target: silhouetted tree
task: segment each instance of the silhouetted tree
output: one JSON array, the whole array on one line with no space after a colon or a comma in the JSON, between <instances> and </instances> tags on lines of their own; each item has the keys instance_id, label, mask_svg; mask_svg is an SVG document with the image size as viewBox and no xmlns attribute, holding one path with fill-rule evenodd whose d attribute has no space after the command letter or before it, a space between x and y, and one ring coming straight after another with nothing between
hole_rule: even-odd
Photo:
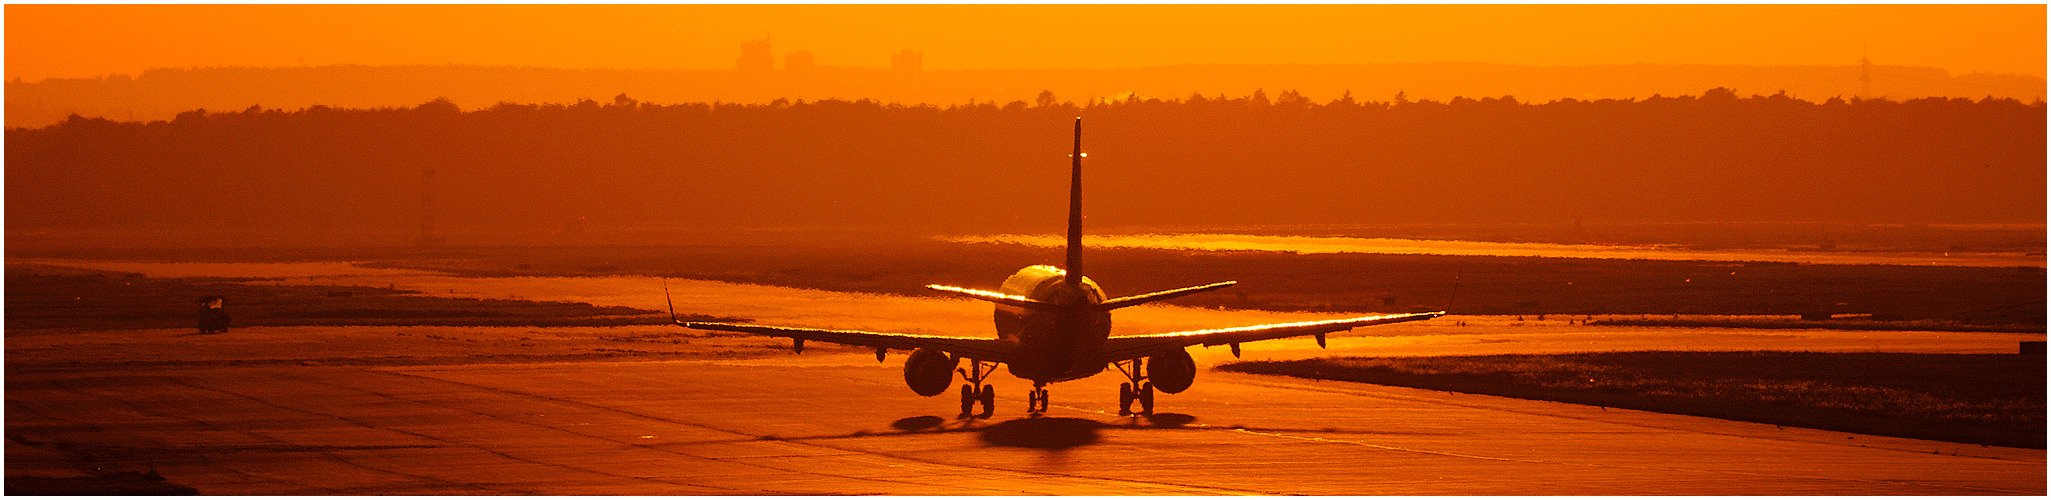
<instances>
[{"instance_id":1,"label":"silhouetted tree","mask_svg":"<svg viewBox=\"0 0 2051 500\"><path fill-rule=\"evenodd\" d=\"M1280 107L1293 108L1307 108L1313 105L1311 101L1293 89L1282 92L1277 98L1276 105Z\"/></svg>"},{"instance_id":2,"label":"silhouetted tree","mask_svg":"<svg viewBox=\"0 0 2051 500\"><path fill-rule=\"evenodd\" d=\"M1045 108L1052 107L1056 102L1054 93L1049 90L1044 90L1038 94L1035 100L1035 107L1040 108Z\"/></svg>"},{"instance_id":3,"label":"silhouetted tree","mask_svg":"<svg viewBox=\"0 0 2051 500\"><path fill-rule=\"evenodd\" d=\"M1351 96L1350 89L1344 92L1341 97L1333 101L1328 105L1334 105L1353 106L1357 104Z\"/></svg>"},{"instance_id":4,"label":"silhouetted tree","mask_svg":"<svg viewBox=\"0 0 2051 500\"><path fill-rule=\"evenodd\" d=\"M564 217L587 216L624 225L722 228L791 225L940 225L967 231L1040 230L1029 217L1011 217L1045 207L1042 191L1013 188L1045 173L1045 151L1063 152L1074 110L988 102L940 107L843 100L619 105L607 106L585 98L572 105L500 103L467 113L444 101L393 109L312 108L216 114L193 109L168 122L126 123L76 117L45 128L7 130L9 229L139 227L307 228L340 232L409 234L422 167L436 167L438 220L454 228L555 230ZM1093 144L1118 150L1119 168L1103 170L1103 185L1156 204L1105 204L1101 216L1137 224L1201 225L1550 220L1584 215L1635 220L2042 221L2046 105L2006 99L1832 100L1820 105L1783 95L1738 98L1726 88L1717 98L1520 102L1511 97L1412 102L1399 92L1396 105L1312 106L1314 113L1248 106L1267 97L1190 96L1185 102L1125 99L1091 108ZM1284 92L1281 102L1301 105L1299 92Z\"/></svg>"},{"instance_id":5,"label":"silhouetted tree","mask_svg":"<svg viewBox=\"0 0 2051 500\"><path fill-rule=\"evenodd\" d=\"M444 97L438 97L435 99L424 103L414 108L416 112L435 114L453 114L460 113L460 109L452 102Z\"/></svg>"}]
</instances>

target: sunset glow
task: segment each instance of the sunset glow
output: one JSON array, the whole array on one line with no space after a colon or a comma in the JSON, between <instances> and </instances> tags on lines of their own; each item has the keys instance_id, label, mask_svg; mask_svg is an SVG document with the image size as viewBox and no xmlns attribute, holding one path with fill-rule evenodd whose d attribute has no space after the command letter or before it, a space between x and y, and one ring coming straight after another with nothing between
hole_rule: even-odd
<instances>
[{"instance_id":1,"label":"sunset glow","mask_svg":"<svg viewBox=\"0 0 2051 500\"><path fill-rule=\"evenodd\" d=\"M1853 65L1863 56L1887 64L1939 67L1956 74L1978 72L2045 76L2044 5L1926 6L1922 5L907 5L7 5L7 78L29 80L128 74L159 67L453 64L646 69L731 69L741 41L770 38L779 66L786 50L809 50L821 66L888 67L891 53L905 48L920 51L929 70L1107 68L1194 64L1310 64L1420 62L1482 62L1540 66L1651 63L1775 65Z\"/></svg>"},{"instance_id":2,"label":"sunset glow","mask_svg":"<svg viewBox=\"0 0 2051 500\"><path fill-rule=\"evenodd\" d=\"M1143 234L1135 235L1089 235L1084 240L1087 246L1216 251L1256 251L1306 253L1343 253L1502 256L1573 258L1792 262L1820 264L1866 264L2046 267L2044 257L2012 253L1941 254L1885 252L1831 252L1807 250L1732 249L1720 250L1691 250L1675 245L1613 245L1530 243L1297 236L1268 236L1233 234ZM999 235L942 237L946 241L965 243L1004 243L1059 248L1065 245L1065 236L1003 234Z\"/></svg>"},{"instance_id":3,"label":"sunset glow","mask_svg":"<svg viewBox=\"0 0 2051 500\"><path fill-rule=\"evenodd\" d=\"M1712 4L10 4L5 6L5 239L6 493L27 496L235 495L1034 496L2045 495L2047 195L2047 5Z\"/></svg>"}]
</instances>

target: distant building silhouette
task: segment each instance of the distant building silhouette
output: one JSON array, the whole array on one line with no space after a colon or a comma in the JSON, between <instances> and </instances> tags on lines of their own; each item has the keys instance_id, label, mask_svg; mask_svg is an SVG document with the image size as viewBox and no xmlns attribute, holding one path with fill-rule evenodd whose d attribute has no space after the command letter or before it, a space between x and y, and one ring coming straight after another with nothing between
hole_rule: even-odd
<instances>
[{"instance_id":1,"label":"distant building silhouette","mask_svg":"<svg viewBox=\"0 0 2051 500\"><path fill-rule=\"evenodd\" d=\"M1873 66L1869 58L1863 55L1860 61L1860 75L1859 79L1861 86L1860 99L1865 100L1870 100L1872 83L1871 72Z\"/></svg>"},{"instance_id":2,"label":"distant building silhouette","mask_svg":"<svg viewBox=\"0 0 2051 500\"><path fill-rule=\"evenodd\" d=\"M920 71L922 67L923 54L920 52L906 49L892 54L892 69L902 72L913 72Z\"/></svg>"},{"instance_id":3,"label":"distant building silhouette","mask_svg":"<svg viewBox=\"0 0 2051 500\"><path fill-rule=\"evenodd\" d=\"M787 54L785 60L785 69L793 71L804 71L813 69L815 65L814 55L808 51L796 51Z\"/></svg>"},{"instance_id":4,"label":"distant building silhouette","mask_svg":"<svg viewBox=\"0 0 2051 500\"><path fill-rule=\"evenodd\" d=\"M774 60L771 50L771 39L765 38L760 40L744 41L741 45L741 57L737 60L736 69L742 71L769 71L774 69Z\"/></svg>"}]
</instances>

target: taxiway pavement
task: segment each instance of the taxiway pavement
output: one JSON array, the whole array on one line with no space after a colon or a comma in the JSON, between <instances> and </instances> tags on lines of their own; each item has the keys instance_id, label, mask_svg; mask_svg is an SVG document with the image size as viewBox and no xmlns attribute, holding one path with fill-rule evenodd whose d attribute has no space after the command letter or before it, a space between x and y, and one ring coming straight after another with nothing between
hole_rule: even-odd
<instances>
[{"instance_id":1,"label":"taxiway pavement","mask_svg":"<svg viewBox=\"0 0 2051 500\"><path fill-rule=\"evenodd\" d=\"M882 364L863 354L813 353L737 360L382 366L229 365L9 374L6 383L9 476L87 467L158 471L166 480L210 494L963 494L1660 495L1843 494L2044 495L2045 451L1870 436L1597 407L1337 382L1319 382L1204 370L1188 392L1161 396L1153 419L1116 416L1116 374L1050 386L1053 408L1044 418L1024 417L1026 384L1000 374L997 415L990 420L960 421L956 396L918 397L902 385L900 356Z\"/></svg>"}]
</instances>

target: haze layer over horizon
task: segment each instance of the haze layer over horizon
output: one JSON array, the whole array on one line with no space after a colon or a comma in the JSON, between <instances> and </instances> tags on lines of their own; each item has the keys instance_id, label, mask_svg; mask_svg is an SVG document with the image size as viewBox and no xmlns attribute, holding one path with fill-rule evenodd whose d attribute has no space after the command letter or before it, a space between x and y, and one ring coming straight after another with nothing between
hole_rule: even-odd
<instances>
[{"instance_id":1,"label":"haze layer over horizon","mask_svg":"<svg viewBox=\"0 0 2051 500\"><path fill-rule=\"evenodd\" d=\"M1952 74L1991 73L2045 77L2045 5L792 5L8 5L6 78L24 81L140 73L153 67L464 64L569 68L729 69L742 42L768 39L777 68L791 52L804 51L817 66L890 67L899 51L913 50L928 70L1034 69L1104 69L1193 64L1336 64L1462 62L1548 66L1624 64L1848 65L1865 56L1886 64L1940 68Z\"/></svg>"}]
</instances>

